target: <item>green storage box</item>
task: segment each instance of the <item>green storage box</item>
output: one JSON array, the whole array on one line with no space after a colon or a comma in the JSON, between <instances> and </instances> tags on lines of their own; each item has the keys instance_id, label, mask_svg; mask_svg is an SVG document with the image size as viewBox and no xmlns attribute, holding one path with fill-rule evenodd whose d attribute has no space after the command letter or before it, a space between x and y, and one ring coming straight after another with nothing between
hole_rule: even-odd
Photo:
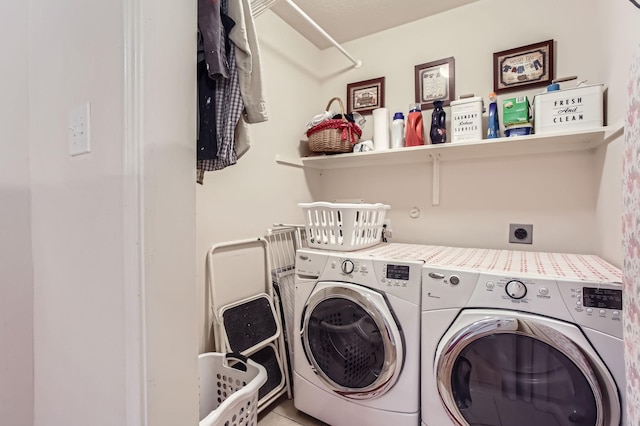
<instances>
[{"instance_id":1,"label":"green storage box","mask_svg":"<svg viewBox=\"0 0 640 426\"><path fill-rule=\"evenodd\" d=\"M502 103L503 107L503 122L504 126L507 126L515 124L522 124L529 123L531 114L530 113L530 105L528 99L525 95L524 97L520 97L504 99Z\"/></svg>"}]
</instances>

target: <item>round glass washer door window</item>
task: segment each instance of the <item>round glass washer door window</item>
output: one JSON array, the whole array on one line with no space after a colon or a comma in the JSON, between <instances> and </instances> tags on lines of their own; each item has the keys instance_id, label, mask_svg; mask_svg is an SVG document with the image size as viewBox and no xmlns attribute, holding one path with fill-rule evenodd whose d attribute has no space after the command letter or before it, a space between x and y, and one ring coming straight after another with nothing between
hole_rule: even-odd
<instances>
[{"instance_id":1,"label":"round glass washer door window","mask_svg":"<svg viewBox=\"0 0 640 426\"><path fill-rule=\"evenodd\" d=\"M367 399L381 395L395 383L400 372L404 355L402 337L386 300L383 295L373 290L345 283L319 284L319 286L309 298L302 320L302 338L307 358L324 382L334 391L346 397L357 399Z\"/></svg>"}]
</instances>

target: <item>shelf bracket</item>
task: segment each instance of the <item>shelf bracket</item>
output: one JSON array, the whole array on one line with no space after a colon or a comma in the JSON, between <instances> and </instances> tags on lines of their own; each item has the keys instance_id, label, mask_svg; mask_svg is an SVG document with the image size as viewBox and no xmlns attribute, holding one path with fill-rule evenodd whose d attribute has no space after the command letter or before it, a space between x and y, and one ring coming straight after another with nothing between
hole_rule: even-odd
<instances>
[{"instance_id":1,"label":"shelf bracket","mask_svg":"<svg viewBox=\"0 0 640 426\"><path fill-rule=\"evenodd\" d=\"M275 161L280 164L286 165L294 167L304 168L304 165L300 159L288 158L285 157L278 154L276 154L275 157Z\"/></svg>"},{"instance_id":2,"label":"shelf bracket","mask_svg":"<svg viewBox=\"0 0 640 426\"><path fill-rule=\"evenodd\" d=\"M615 123L611 126L608 126L605 132L604 137L604 144L607 144L611 142L616 139L624 133L624 121L621 119Z\"/></svg>"},{"instance_id":3,"label":"shelf bracket","mask_svg":"<svg viewBox=\"0 0 640 426\"><path fill-rule=\"evenodd\" d=\"M440 188L440 184L439 180L440 176L440 172L439 168L440 162L440 153L430 154L429 155L432 160L433 164L432 190L432 206L439 206L440 202L440 193L439 195Z\"/></svg>"}]
</instances>

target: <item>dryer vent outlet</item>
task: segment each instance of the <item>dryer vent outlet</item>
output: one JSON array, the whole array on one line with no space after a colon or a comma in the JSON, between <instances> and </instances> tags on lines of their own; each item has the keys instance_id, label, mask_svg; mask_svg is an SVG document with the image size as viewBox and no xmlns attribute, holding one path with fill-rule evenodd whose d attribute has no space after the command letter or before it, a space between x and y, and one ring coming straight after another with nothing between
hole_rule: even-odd
<instances>
[{"instance_id":1,"label":"dryer vent outlet","mask_svg":"<svg viewBox=\"0 0 640 426\"><path fill-rule=\"evenodd\" d=\"M509 224L509 243L532 244L533 224Z\"/></svg>"}]
</instances>

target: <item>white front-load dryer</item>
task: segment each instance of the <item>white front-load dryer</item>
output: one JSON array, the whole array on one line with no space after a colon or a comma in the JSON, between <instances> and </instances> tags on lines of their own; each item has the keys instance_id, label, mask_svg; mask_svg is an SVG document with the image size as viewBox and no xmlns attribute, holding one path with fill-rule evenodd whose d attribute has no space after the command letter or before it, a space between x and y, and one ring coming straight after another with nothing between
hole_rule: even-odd
<instances>
[{"instance_id":1,"label":"white front-load dryer","mask_svg":"<svg viewBox=\"0 0 640 426\"><path fill-rule=\"evenodd\" d=\"M420 288L422 261L388 260L373 257L360 253L344 253L300 248L296 254L296 271L294 323L297 328L294 343L293 379L294 401L296 408L333 426L350 426L358 424L370 426L419 426L420 310Z\"/></svg>"},{"instance_id":2,"label":"white front-load dryer","mask_svg":"<svg viewBox=\"0 0 640 426\"><path fill-rule=\"evenodd\" d=\"M562 255L564 260L574 266L575 270L555 264L552 273L545 270L536 253L528 254L504 267L480 267L483 262L464 261L472 256L468 252L459 255L455 261L426 263L423 274L422 325L422 425L427 426L464 426L471 425L494 426L616 426L624 424L623 407L625 384L621 314L622 310L622 289L615 268L604 264L588 269L599 261L592 257L577 255ZM487 259L496 257L495 253L489 253Z\"/></svg>"}]
</instances>

